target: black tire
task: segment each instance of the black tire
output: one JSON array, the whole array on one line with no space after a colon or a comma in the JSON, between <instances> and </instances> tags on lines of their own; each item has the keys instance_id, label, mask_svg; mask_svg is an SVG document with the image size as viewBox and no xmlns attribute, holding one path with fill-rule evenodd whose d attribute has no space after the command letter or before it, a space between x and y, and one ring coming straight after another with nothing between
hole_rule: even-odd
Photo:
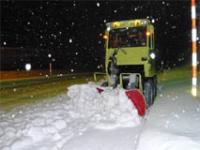
<instances>
[{"instance_id":1,"label":"black tire","mask_svg":"<svg viewBox=\"0 0 200 150\"><path fill-rule=\"evenodd\" d=\"M104 87L108 87L108 82L106 81L102 83L101 86Z\"/></svg>"},{"instance_id":2,"label":"black tire","mask_svg":"<svg viewBox=\"0 0 200 150\"><path fill-rule=\"evenodd\" d=\"M145 81L144 86L144 94L147 106L148 107L152 105L153 103L153 98L154 100L153 94L154 96L153 91L153 84L152 80L148 79L150 80Z\"/></svg>"},{"instance_id":3,"label":"black tire","mask_svg":"<svg viewBox=\"0 0 200 150\"><path fill-rule=\"evenodd\" d=\"M154 94L154 100L156 98L157 94L157 76L155 76L153 82Z\"/></svg>"}]
</instances>

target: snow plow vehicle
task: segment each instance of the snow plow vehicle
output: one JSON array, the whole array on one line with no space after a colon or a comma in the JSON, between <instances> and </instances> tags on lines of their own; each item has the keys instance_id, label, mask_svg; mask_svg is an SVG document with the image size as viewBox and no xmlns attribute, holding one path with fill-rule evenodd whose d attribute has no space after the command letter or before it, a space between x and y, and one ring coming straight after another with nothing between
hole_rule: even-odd
<instances>
[{"instance_id":1,"label":"snow plow vehicle","mask_svg":"<svg viewBox=\"0 0 200 150\"><path fill-rule=\"evenodd\" d=\"M138 99L135 101L144 101L146 108L153 104L155 98L157 93L157 79L155 62L156 56L155 44L154 31L154 27L148 19L137 19L133 20L118 21L112 22L106 24L107 28L104 35L106 52L105 53L105 71L106 81L101 86L110 86L114 88L119 86L129 91L128 97L130 97L130 91L137 91L141 93L144 98L139 98L133 96L133 99ZM95 73L94 76L95 81L97 80L97 76L103 73Z\"/></svg>"}]
</instances>

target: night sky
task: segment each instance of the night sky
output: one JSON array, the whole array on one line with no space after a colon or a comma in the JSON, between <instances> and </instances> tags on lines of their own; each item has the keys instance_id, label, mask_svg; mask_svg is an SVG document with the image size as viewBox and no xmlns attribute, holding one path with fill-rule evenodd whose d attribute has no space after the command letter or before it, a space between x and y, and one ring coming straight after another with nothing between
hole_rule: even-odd
<instances>
[{"instance_id":1,"label":"night sky","mask_svg":"<svg viewBox=\"0 0 200 150\"><path fill-rule=\"evenodd\" d=\"M160 51L159 60L164 60L166 67L186 63L190 57L190 33L191 29L190 8L190 1L180 1L124 1L56 1L11 1L5 1L1 2L1 47L14 48L20 48L24 49L22 54L27 56L27 58L13 59L12 67L10 66L1 66L1 68L12 69L21 69L24 64L29 61L33 66L33 69L48 69L48 61L53 61L53 67L57 69L61 69L78 72L81 71L92 71L101 69L101 65L104 65L104 52L105 54L103 35L106 27L104 23L112 21L142 18L147 18L155 20L155 28L156 48ZM52 55L51 60L48 59L48 54ZM7 61L3 58L0 58L2 62Z\"/></svg>"}]
</instances>

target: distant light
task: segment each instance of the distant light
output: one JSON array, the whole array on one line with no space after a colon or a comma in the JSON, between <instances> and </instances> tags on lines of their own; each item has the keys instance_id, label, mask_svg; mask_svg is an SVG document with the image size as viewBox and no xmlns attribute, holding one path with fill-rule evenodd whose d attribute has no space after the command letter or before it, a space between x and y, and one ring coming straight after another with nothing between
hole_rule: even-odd
<instances>
[{"instance_id":1,"label":"distant light","mask_svg":"<svg viewBox=\"0 0 200 150\"><path fill-rule=\"evenodd\" d=\"M150 21L153 23L155 23L155 20L153 19Z\"/></svg>"},{"instance_id":2,"label":"distant light","mask_svg":"<svg viewBox=\"0 0 200 150\"><path fill-rule=\"evenodd\" d=\"M4 41L3 44L4 45L8 44Z\"/></svg>"},{"instance_id":3,"label":"distant light","mask_svg":"<svg viewBox=\"0 0 200 150\"><path fill-rule=\"evenodd\" d=\"M156 56L155 53L151 52L150 55L150 57L151 59L155 59Z\"/></svg>"},{"instance_id":4,"label":"distant light","mask_svg":"<svg viewBox=\"0 0 200 150\"><path fill-rule=\"evenodd\" d=\"M31 69L31 65L32 64L29 63L25 64L25 67L26 71L30 71Z\"/></svg>"}]
</instances>

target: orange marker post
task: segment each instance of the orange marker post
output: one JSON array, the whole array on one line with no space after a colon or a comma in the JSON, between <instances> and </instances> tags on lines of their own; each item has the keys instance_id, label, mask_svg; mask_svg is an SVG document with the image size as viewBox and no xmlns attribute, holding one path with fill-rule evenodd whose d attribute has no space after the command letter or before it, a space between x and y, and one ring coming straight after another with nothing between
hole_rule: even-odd
<instances>
[{"instance_id":1,"label":"orange marker post","mask_svg":"<svg viewBox=\"0 0 200 150\"><path fill-rule=\"evenodd\" d=\"M197 35L196 20L196 0L191 0L191 12L192 28L191 34L192 36L191 35L192 39L191 37L192 42L192 87L191 92L193 96L197 96Z\"/></svg>"}]
</instances>

